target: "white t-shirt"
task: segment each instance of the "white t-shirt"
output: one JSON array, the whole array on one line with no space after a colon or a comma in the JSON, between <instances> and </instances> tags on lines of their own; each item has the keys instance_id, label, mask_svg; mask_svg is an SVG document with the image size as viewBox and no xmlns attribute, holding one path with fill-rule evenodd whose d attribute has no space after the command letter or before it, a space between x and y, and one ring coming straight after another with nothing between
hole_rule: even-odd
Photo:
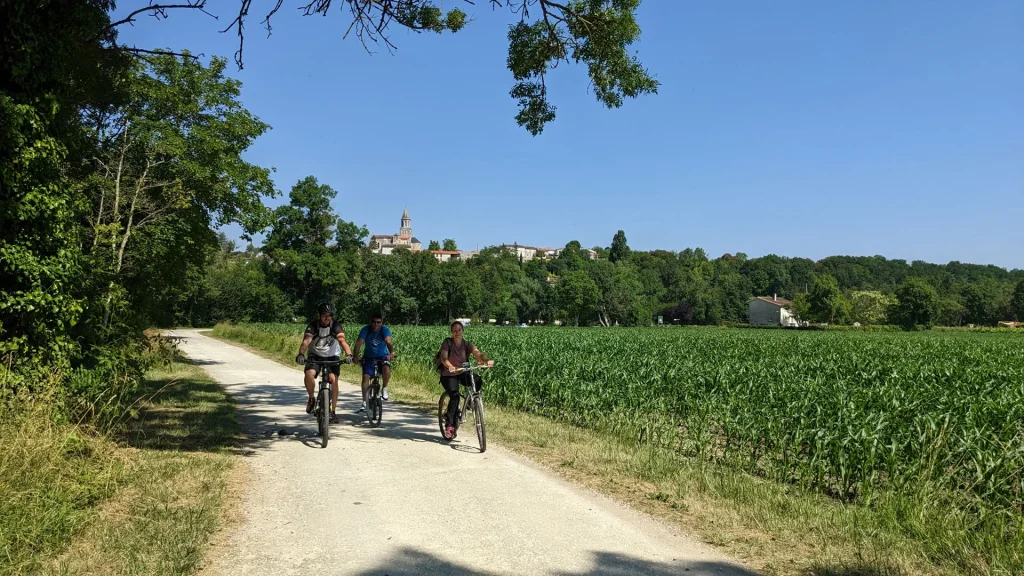
<instances>
[{"instance_id":1,"label":"white t-shirt","mask_svg":"<svg viewBox=\"0 0 1024 576\"><path fill-rule=\"evenodd\" d=\"M313 336L310 348L310 354L325 358L341 355L341 348L337 338L337 334L343 334L342 326L340 322L334 320L330 326L324 326L320 324L319 320L315 320L306 327L305 334Z\"/></svg>"}]
</instances>

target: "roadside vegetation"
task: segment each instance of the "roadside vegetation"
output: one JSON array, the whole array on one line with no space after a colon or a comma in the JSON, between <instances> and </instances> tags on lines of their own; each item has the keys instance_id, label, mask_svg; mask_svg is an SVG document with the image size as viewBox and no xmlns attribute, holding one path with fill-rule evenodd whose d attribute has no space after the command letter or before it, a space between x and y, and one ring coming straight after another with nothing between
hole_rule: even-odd
<instances>
[{"instance_id":1,"label":"roadside vegetation","mask_svg":"<svg viewBox=\"0 0 1024 576\"><path fill-rule=\"evenodd\" d=\"M1021 334L804 332L712 329L668 330L499 329L470 327L466 335L500 363L486 378L490 430L495 440L580 481L670 519L733 552L787 574L854 561L868 573L1015 574L1024 569L1024 535L1020 495L1024 446ZM434 411L439 388L429 365L446 330L441 327L393 327L398 354L394 399ZM285 364L292 364L301 325L217 325L212 335L249 346Z\"/></svg>"},{"instance_id":2,"label":"roadside vegetation","mask_svg":"<svg viewBox=\"0 0 1024 576\"><path fill-rule=\"evenodd\" d=\"M108 421L77 424L63 421L52 404L40 401L0 423L0 575L63 574L185 575L194 573L202 564L208 541L225 523L225 505L231 497L228 481L238 463L230 453L239 440L234 407L225 394L196 367L176 358L149 370L125 411Z\"/></svg>"}]
</instances>

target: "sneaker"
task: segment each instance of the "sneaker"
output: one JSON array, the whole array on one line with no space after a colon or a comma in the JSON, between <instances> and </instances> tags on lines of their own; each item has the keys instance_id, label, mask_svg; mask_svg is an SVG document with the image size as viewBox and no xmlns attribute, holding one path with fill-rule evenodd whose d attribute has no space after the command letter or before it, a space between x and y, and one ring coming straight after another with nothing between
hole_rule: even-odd
<instances>
[{"instance_id":1,"label":"sneaker","mask_svg":"<svg viewBox=\"0 0 1024 576\"><path fill-rule=\"evenodd\" d=\"M382 398L385 402L390 400L388 388L384 387L382 390Z\"/></svg>"},{"instance_id":2,"label":"sneaker","mask_svg":"<svg viewBox=\"0 0 1024 576\"><path fill-rule=\"evenodd\" d=\"M339 423L339 419L336 414L332 411L330 415L329 423L334 424L335 424Z\"/></svg>"},{"instance_id":3,"label":"sneaker","mask_svg":"<svg viewBox=\"0 0 1024 576\"><path fill-rule=\"evenodd\" d=\"M365 413L366 411L366 403L364 402L362 402L361 406L357 411L357 413Z\"/></svg>"},{"instance_id":4,"label":"sneaker","mask_svg":"<svg viewBox=\"0 0 1024 576\"><path fill-rule=\"evenodd\" d=\"M453 426L449 425L445 427L445 435L446 439L451 440L455 438L455 433L456 435L455 429Z\"/></svg>"},{"instance_id":5,"label":"sneaker","mask_svg":"<svg viewBox=\"0 0 1024 576\"><path fill-rule=\"evenodd\" d=\"M316 400L314 397L310 397L307 402L306 409L307 414L311 414L312 413L314 409L316 404Z\"/></svg>"}]
</instances>

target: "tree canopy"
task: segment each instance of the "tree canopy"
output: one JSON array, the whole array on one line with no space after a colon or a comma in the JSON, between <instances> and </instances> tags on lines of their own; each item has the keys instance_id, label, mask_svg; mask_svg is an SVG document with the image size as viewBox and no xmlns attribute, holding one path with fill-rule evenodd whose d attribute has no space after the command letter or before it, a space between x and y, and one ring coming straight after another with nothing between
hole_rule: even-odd
<instances>
[{"instance_id":1,"label":"tree canopy","mask_svg":"<svg viewBox=\"0 0 1024 576\"><path fill-rule=\"evenodd\" d=\"M546 81L547 75L560 64L576 63L586 67L590 82L588 87L600 103L609 108L620 108L626 99L656 93L659 85L653 74L643 66L631 49L642 33L635 17L641 0L576 0L565 2L550 0L488 0L485 4L494 12L503 11L512 16L507 36L509 46L506 64L515 81L509 94L518 104L517 123L536 136L556 117L556 107L551 101ZM298 11L306 16L346 15L339 28L345 30L344 37L354 35L370 53L374 48L397 49L391 35L396 27L420 33L456 33L472 23L472 18L459 6L443 9L443 3L432 0L311 0ZM269 35L285 3L279 0L261 15L251 15L252 0L237 0L238 10L223 14L232 18L222 32L233 32L239 40L235 60L239 68L243 66L247 24L256 16ZM145 14L164 19L175 10L200 10L209 14L215 9L204 0L188 0L179 3L158 2L136 9L112 26L129 24ZM477 5L471 0L463 0L467 10Z\"/></svg>"}]
</instances>

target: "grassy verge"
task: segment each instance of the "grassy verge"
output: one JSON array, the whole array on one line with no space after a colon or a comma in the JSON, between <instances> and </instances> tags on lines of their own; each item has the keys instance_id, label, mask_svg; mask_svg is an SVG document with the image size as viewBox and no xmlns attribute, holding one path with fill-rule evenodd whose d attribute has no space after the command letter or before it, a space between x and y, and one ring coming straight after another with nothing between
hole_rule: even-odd
<instances>
[{"instance_id":1,"label":"grassy verge","mask_svg":"<svg viewBox=\"0 0 1024 576\"><path fill-rule=\"evenodd\" d=\"M205 544L220 526L234 459L227 453L238 433L233 406L227 397L194 366L177 362L147 375L140 401L118 433L105 435L81 427L55 424L41 412L26 413L0 423L0 575L40 574L95 574L170 575L191 574L201 566Z\"/></svg>"},{"instance_id":2,"label":"grassy verge","mask_svg":"<svg viewBox=\"0 0 1024 576\"><path fill-rule=\"evenodd\" d=\"M848 504L791 486L763 480L731 467L680 457L671 451L599 431L580 429L537 416L488 404L488 439L527 457L565 477L667 521L746 561L750 566L769 574L817 576L865 576L963 573L963 563L974 564L973 573L988 573L985 558L959 558L945 567L937 550L948 547L949 527L926 516L909 523L907 517L923 507L882 496L870 507ZM293 335L269 333L246 327L220 325L211 332L213 336L240 344L280 363L292 364L299 338ZM416 364L397 364L392 385L392 399L433 413L440 390L436 375ZM354 366L346 374L351 382L359 375ZM916 532L908 536L905 526L914 524Z\"/></svg>"}]
</instances>

